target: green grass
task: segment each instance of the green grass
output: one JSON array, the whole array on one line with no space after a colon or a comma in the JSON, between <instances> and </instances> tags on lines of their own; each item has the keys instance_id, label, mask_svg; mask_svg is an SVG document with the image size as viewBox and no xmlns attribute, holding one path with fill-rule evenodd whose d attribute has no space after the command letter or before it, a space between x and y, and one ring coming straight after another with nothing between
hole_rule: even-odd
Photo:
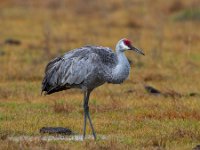
<instances>
[{"instance_id":1,"label":"green grass","mask_svg":"<svg viewBox=\"0 0 200 150\"><path fill-rule=\"evenodd\" d=\"M196 9L191 9L187 10L187 9L182 11L178 13L174 16L174 19L178 21L185 21L189 20L196 21L200 21L200 9L194 8Z\"/></svg>"}]
</instances>

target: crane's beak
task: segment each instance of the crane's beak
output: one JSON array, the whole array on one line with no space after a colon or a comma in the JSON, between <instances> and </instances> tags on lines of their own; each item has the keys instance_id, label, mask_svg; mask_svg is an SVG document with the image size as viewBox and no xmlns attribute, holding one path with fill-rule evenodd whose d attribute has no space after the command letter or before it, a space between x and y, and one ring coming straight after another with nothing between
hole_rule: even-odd
<instances>
[{"instance_id":1,"label":"crane's beak","mask_svg":"<svg viewBox=\"0 0 200 150\"><path fill-rule=\"evenodd\" d=\"M143 51L137 48L132 46L131 44L129 47L130 49L128 50L132 50L142 55L145 55Z\"/></svg>"}]
</instances>

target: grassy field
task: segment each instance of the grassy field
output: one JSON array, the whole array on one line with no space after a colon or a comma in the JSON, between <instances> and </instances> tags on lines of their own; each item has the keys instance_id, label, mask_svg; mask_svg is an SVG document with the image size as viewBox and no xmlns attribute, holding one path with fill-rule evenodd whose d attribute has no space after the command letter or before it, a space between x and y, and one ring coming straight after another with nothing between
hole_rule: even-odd
<instances>
[{"instance_id":1,"label":"grassy field","mask_svg":"<svg viewBox=\"0 0 200 150\"><path fill-rule=\"evenodd\" d=\"M0 0L0 7L0 149L98 149L175 149L180 150L191 149L200 143L200 41L200 5L198 0L170 0L166 1L158 0L154 1L146 0L88 0L84 1L74 0L60 0L56 1L50 0L41 1L37 0ZM40 140L32 141L23 140L19 142L10 141L7 137L26 135L33 136L40 135L39 129L45 126L58 126L67 127L82 135L83 120L82 93L77 90L66 91L47 96L40 96L41 84L44 73L44 69L49 60L56 56L60 55L71 49L89 44L107 46L114 49L117 41L124 37L131 39L136 47L142 48L146 55L142 57L130 52L125 53L133 62L129 79L120 85L107 84L96 89L91 95L90 106L94 126L98 135L104 135L109 137L105 140L87 140L80 142L71 141L67 142L58 141L50 142ZM145 91L144 85L151 85L163 92L165 96L155 96ZM91 130L87 129L87 134L91 134Z\"/></svg>"}]
</instances>

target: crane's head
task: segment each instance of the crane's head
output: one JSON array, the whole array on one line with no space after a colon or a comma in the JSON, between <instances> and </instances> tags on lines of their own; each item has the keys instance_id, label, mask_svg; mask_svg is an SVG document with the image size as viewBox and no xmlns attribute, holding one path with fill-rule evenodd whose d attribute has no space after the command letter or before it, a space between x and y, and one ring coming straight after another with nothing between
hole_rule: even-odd
<instances>
[{"instance_id":1,"label":"crane's head","mask_svg":"<svg viewBox=\"0 0 200 150\"><path fill-rule=\"evenodd\" d=\"M131 41L125 38L122 39L118 42L116 46L116 50L119 51L124 52L126 50L131 50L143 55L144 55L143 51L137 48L132 45Z\"/></svg>"}]
</instances>

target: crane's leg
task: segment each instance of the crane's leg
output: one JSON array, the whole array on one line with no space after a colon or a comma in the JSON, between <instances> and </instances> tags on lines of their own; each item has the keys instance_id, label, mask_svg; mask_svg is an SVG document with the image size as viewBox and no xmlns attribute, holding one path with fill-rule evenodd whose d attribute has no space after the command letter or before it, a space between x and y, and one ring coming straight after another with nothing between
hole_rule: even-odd
<instances>
[{"instance_id":1,"label":"crane's leg","mask_svg":"<svg viewBox=\"0 0 200 150\"><path fill-rule=\"evenodd\" d=\"M87 93L85 91L84 94L84 102L83 106L84 112L84 121L83 134L83 140L85 138L86 132L86 126L87 118L86 109L85 104L86 106L85 102L86 104L86 97Z\"/></svg>"},{"instance_id":2,"label":"crane's leg","mask_svg":"<svg viewBox=\"0 0 200 150\"><path fill-rule=\"evenodd\" d=\"M86 117L88 117L89 121L92 131L93 136L96 141L96 135L92 122L89 111L89 106L88 105L90 93L92 91L86 91L88 92L84 93L84 129L83 138L85 138L85 134L86 124Z\"/></svg>"}]
</instances>

